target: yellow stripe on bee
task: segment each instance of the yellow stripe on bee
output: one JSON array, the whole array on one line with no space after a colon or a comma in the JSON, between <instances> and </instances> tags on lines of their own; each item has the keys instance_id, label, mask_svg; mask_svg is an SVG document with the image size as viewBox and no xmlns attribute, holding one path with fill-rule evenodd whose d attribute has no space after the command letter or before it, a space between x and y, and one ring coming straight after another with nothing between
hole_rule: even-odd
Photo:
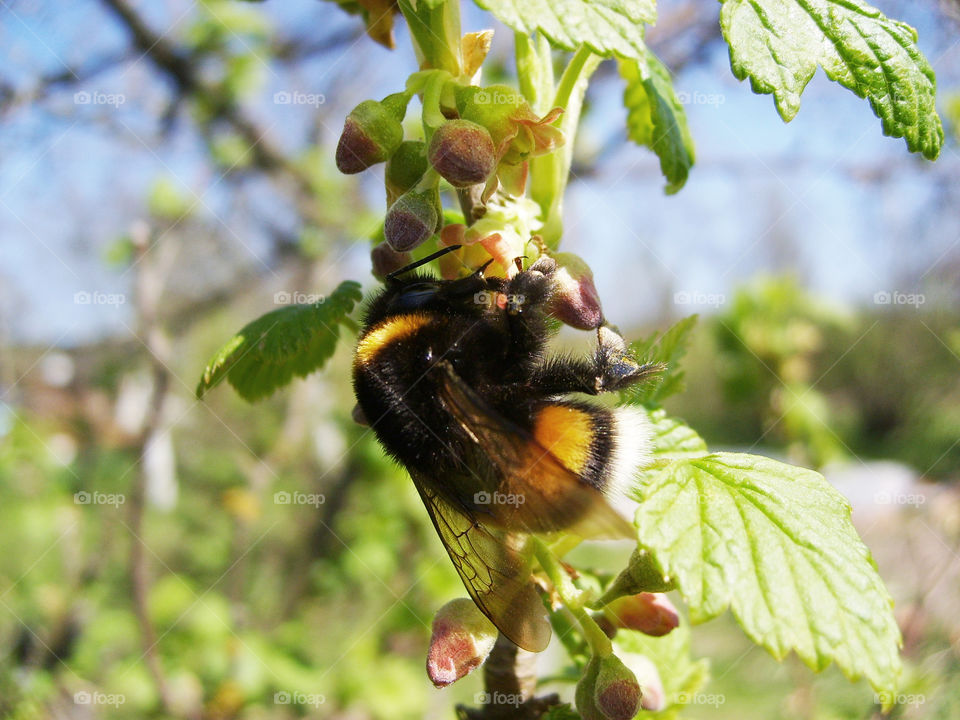
<instances>
[{"instance_id":1,"label":"yellow stripe on bee","mask_svg":"<svg viewBox=\"0 0 960 720\"><path fill-rule=\"evenodd\" d=\"M551 405L543 408L536 417L533 433L539 444L554 455L565 467L578 474L582 474L586 468L589 457L589 452L593 437L593 425L592 418L588 413L576 408L560 405Z\"/></svg>"},{"instance_id":2,"label":"yellow stripe on bee","mask_svg":"<svg viewBox=\"0 0 960 720\"><path fill-rule=\"evenodd\" d=\"M369 331L360 341L357 348L355 362L361 366L369 363L380 350L391 343L404 339L432 321L428 315L418 313L396 316L386 319Z\"/></svg>"}]
</instances>

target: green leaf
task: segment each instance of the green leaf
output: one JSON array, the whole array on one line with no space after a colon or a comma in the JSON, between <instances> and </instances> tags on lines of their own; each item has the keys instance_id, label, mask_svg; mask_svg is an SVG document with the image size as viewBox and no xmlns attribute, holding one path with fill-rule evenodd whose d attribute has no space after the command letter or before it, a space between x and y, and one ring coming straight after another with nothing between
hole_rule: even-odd
<instances>
[{"instance_id":1,"label":"green leaf","mask_svg":"<svg viewBox=\"0 0 960 720\"><path fill-rule=\"evenodd\" d=\"M721 29L730 47L731 67L737 79L749 78L754 93L773 93L779 113L785 121L791 120L800 108L800 95L820 65L830 79L868 99L873 110L881 119L884 134L905 138L909 149L931 159L938 157L943 140L943 129L935 107L936 80L933 69L918 48L916 31L907 24L889 19L876 9L858 0L722 0Z\"/></svg>"},{"instance_id":2,"label":"green leaf","mask_svg":"<svg viewBox=\"0 0 960 720\"><path fill-rule=\"evenodd\" d=\"M620 73L626 83L623 100L628 111L627 120L628 134L631 140L654 151L660 161L661 170L668 182L664 192L674 194L684 186L694 161L694 144L688 126L684 108L675 91L669 71L653 53L647 51L641 59L621 60L619 64Z\"/></svg>"},{"instance_id":3,"label":"green leaf","mask_svg":"<svg viewBox=\"0 0 960 720\"><path fill-rule=\"evenodd\" d=\"M647 362L663 363L667 369L661 374L659 382L642 383L620 392L621 403L657 407L666 397L681 392L684 388L683 372L679 367L680 361L685 353L690 334L698 319L698 315L692 315L677 322L662 334L655 332L645 339L630 344L630 351L633 356Z\"/></svg>"},{"instance_id":4,"label":"green leaf","mask_svg":"<svg viewBox=\"0 0 960 720\"><path fill-rule=\"evenodd\" d=\"M704 622L730 608L747 635L780 660L791 650L817 672L834 661L852 681L864 675L878 692L895 693L901 666L899 654L900 634L893 616L891 599L878 574L872 557L852 526L849 504L820 474L765 458L743 454L720 453L677 461L644 473L636 494L641 502L636 516L640 546L652 552L688 603L693 623Z\"/></svg>"},{"instance_id":5,"label":"green leaf","mask_svg":"<svg viewBox=\"0 0 960 720\"><path fill-rule=\"evenodd\" d=\"M666 411L658 408L649 414L650 421L653 431L653 454L655 460L672 459L678 459L706 455L708 451L706 442L690 427L680 419L667 416Z\"/></svg>"},{"instance_id":6,"label":"green leaf","mask_svg":"<svg viewBox=\"0 0 960 720\"><path fill-rule=\"evenodd\" d=\"M526 34L541 32L556 46L569 50L585 45L596 53L605 56L616 55L632 58L643 58L646 51L644 40L644 23L651 24L656 20L656 0L475 0L480 7L491 12L502 22L514 30Z\"/></svg>"},{"instance_id":7,"label":"green leaf","mask_svg":"<svg viewBox=\"0 0 960 720\"><path fill-rule=\"evenodd\" d=\"M208 364L196 389L196 398L201 399L206 391L220 383L225 376L242 398L252 402L264 397L290 382L294 376L303 377L322 367L333 353L339 336L339 328L362 296L359 283L346 280L329 296L319 303L291 305L270 312L247 325L224 345Z\"/></svg>"},{"instance_id":8,"label":"green leaf","mask_svg":"<svg viewBox=\"0 0 960 720\"><path fill-rule=\"evenodd\" d=\"M573 709L569 703L557 705L550 708L541 716L542 720L580 720L581 716Z\"/></svg>"}]
</instances>

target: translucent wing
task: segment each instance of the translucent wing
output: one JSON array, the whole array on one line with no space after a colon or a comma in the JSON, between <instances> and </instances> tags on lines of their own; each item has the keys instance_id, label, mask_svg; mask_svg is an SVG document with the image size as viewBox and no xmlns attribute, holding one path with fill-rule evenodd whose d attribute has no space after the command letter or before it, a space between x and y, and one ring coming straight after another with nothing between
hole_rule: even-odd
<instances>
[{"instance_id":1,"label":"translucent wing","mask_svg":"<svg viewBox=\"0 0 960 720\"><path fill-rule=\"evenodd\" d=\"M471 516L467 510L455 507L432 489L433 483L416 471L411 471L412 476L439 536L474 602L504 635L521 648L534 652L541 652L549 643L551 632L546 610L531 578L530 555L524 546L524 537L486 527Z\"/></svg>"},{"instance_id":2,"label":"translucent wing","mask_svg":"<svg viewBox=\"0 0 960 720\"><path fill-rule=\"evenodd\" d=\"M464 452L473 457L463 458L468 468L496 467L495 478L468 478L479 482L488 495L481 497L486 503L467 506L474 515L482 517L492 525L509 530L537 533L568 531L586 538L635 538L635 532L631 525L614 510L601 490L591 485L565 466L526 430L505 418L480 398L456 373L451 365L444 361L436 367L443 375L440 397L445 407L474 441ZM449 498L444 487L438 487L439 492Z\"/></svg>"}]
</instances>

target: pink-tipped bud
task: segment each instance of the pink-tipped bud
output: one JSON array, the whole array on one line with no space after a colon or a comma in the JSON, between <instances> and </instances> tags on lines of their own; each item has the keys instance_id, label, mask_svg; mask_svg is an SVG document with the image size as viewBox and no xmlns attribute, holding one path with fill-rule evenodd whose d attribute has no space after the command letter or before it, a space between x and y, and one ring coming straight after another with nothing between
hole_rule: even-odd
<instances>
[{"instance_id":1,"label":"pink-tipped bud","mask_svg":"<svg viewBox=\"0 0 960 720\"><path fill-rule=\"evenodd\" d=\"M643 710L657 712L666 709L666 693L657 667L649 658L644 655L617 650L618 655L626 666L633 672L641 688L642 695L640 704Z\"/></svg>"},{"instance_id":2,"label":"pink-tipped bud","mask_svg":"<svg viewBox=\"0 0 960 720\"><path fill-rule=\"evenodd\" d=\"M486 182L497 166L496 151L490 134L486 128L470 120L449 120L434 131L429 147L428 154L429 162L440 175L455 187L462 188Z\"/></svg>"},{"instance_id":3,"label":"pink-tipped bud","mask_svg":"<svg viewBox=\"0 0 960 720\"><path fill-rule=\"evenodd\" d=\"M361 103L352 110L346 119L336 150L336 163L339 170L346 174L358 173L375 164L386 161L397 150L403 139L403 129L395 111L386 104L372 100L368 100Z\"/></svg>"},{"instance_id":4,"label":"pink-tipped bud","mask_svg":"<svg viewBox=\"0 0 960 720\"><path fill-rule=\"evenodd\" d=\"M494 646L498 632L494 625L483 615L471 599L459 598L448 603L439 610L433 620L432 633L426 666L429 677L437 688L449 685L470 673L484 662Z\"/></svg>"},{"instance_id":5,"label":"pink-tipped bud","mask_svg":"<svg viewBox=\"0 0 960 720\"><path fill-rule=\"evenodd\" d=\"M384 233L386 240L395 251L404 252L412 250L421 244L435 233L440 217L439 198L437 190L433 188L422 192L411 190L400 196L388 210L384 224Z\"/></svg>"},{"instance_id":6,"label":"pink-tipped bud","mask_svg":"<svg viewBox=\"0 0 960 720\"><path fill-rule=\"evenodd\" d=\"M644 593L620 597L614 600L603 608L604 615L614 627L634 630L656 637L666 635L678 626L679 620L678 612L667 596L661 593Z\"/></svg>"},{"instance_id":7,"label":"pink-tipped bud","mask_svg":"<svg viewBox=\"0 0 960 720\"><path fill-rule=\"evenodd\" d=\"M399 252L394 250L388 243L384 242L375 246L371 251L371 262L373 275L382 281L388 274L397 270L410 264L412 260L412 256L407 252Z\"/></svg>"},{"instance_id":8,"label":"pink-tipped bud","mask_svg":"<svg viewBox=\"0 0 960 720\"><path fill-rule=\"evenodd\" d=\"M554 294L551 301L551 313L564 323L576 328L586 330L598 328L603 322L603 312L591 270L582 259L570 253L559 253L554 256L558 264L557 270L553 274L554 284Z\"/></svg>"},{"instance_id":9,"label":"pink-tipped bud","mask_svg":"<svg viewBox=\"0 0 960 720\"><path fill-rule=\"evenodd\" d=\"M641 695L641 688L633 672L615 655L611 654L601 659L595 686L595 703L598 710L609 720L632 720L640 709Z\"/></svg>"}]
</instances>

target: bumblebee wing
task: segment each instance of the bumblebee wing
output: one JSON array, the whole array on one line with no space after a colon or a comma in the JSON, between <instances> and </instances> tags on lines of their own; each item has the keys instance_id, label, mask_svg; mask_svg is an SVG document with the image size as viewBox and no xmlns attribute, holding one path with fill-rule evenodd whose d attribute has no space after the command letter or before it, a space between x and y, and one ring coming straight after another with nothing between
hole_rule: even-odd
<instances>
[{"instance_id":1,"label":"bumblebee wing","mask_svg":"<svg viewBox=\"0 0 960 720\"><path fill-rule=\"evenodd\" d=\"M432 489L434 484L414 470L412 476L439 536L471 597L480 609L506 637L520 647L533 652L540 652L549 644L551 632L546 610L532 581L529 554L525 549L523 538L486 527L473 518L466 509L457 508Z\"/></svg>"},{"instance_id":2,"label":"bumblebee wing","mask_svg":"<svg viewBox=\"0 0 960 720\"><path fill-rule=\"evenodd\" d=\"M491 464L498 469L496 491L513 502L492 503L473 508L475 513L491 519L491 523L500 527L538 533L568 531L586 538L635 538L635 532L631 525L613 509L602 492L563 464L555 455L537 441L531 433L501 415L480 398L457 374L449 362L443 361L437 364L443 375L440 393L443 404L474 442L471 451L483 456L484 462L467 462L474 467Z\"/></svg>"}]
</instances>

